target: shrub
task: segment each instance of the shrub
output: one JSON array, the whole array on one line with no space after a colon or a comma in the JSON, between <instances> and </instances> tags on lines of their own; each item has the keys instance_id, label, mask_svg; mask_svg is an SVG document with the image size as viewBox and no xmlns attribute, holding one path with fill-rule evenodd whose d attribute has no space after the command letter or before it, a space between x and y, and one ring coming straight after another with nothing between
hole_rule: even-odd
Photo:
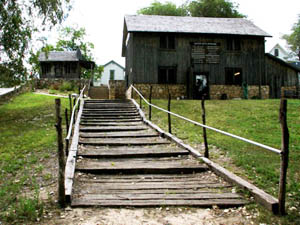
<instances>
[{"instance_id":1,"label":"shrub","mask_svg":"<svg viewBox=\"0 0 300 225\"><path fill-rule=\"evenodd\" d=\"M66 91L70 91L74 90L74 85L73 87L72 83L68 82L62 82L64 83L60 86L59 90L63 92Z\"/></svg>"}]
</instances>

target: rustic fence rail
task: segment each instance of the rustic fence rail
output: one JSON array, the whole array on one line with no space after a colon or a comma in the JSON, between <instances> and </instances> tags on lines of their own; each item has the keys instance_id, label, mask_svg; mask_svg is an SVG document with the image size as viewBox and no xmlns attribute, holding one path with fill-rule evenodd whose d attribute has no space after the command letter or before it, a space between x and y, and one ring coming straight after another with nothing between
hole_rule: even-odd
<instances>
[{"instance_id":1,"label":"rustic fence rail","mask_svg":"<svg viewBox=\"0 0 300 225\"><path fill-rule=\"evenodd\" d=\"M79 96L77 97L76 102L77 103L73 104L73 108L70 100L70 110L72 110L72 113L70 119L68 131L67 135L65 139L66 145L65 152L66 150L66 154L68 157L69 147L70 139L72 135L73 126L75 123L75 115L78 105L79 107L79 102L83 97L84 89L85 91L86 87L85 85L84 87L81 91ZM69 98L71 98L70 96L69 94Z\"/></svg>"},{"instance_id":2,"label":"rustic fence rail","mask_svg":"<svg viewBox=\"0 0 300 225\"><path fill-rule=\"evenodd\" d=\"M205 139L207 145L206 134L206 128L213 131L242 141L259 147L269 151L281 155L281 168L279 184L278 203L278 208L279 206L278 212L274 211L272 212L284 215L285 213L285 207L286 185L286 176L288 164L289 140L289 136L286 118L287 108L287 99L281 99L279 117L282 129L282 148L281 150L247 139L221 130L216 128L205 125L205 117L204 98L202 101L202 116L204 124L194 121L172 112L168 110L166 110L151 103L151 95L152 89L150 86L150 94L149 98L150 102L148 102L146 98L132 85L129 87L132 89L131 92L135 91L144 102L149 106L149 112L151 115L151 107L155 108L168 114L176 117L201 127L204 129ZM209 153L208 154L208 149L205 145L205 153L204 158L208 157ZM140 109L143 102L140 99ZM151 120L151 116L149 114L149 120Z\"/></svg>"}]
</instances>

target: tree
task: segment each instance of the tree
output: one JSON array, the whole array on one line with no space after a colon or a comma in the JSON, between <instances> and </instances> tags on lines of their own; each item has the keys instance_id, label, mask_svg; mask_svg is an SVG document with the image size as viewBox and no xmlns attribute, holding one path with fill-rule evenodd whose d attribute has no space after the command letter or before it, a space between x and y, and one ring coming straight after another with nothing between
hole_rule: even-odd
<instances>
[{"instance_id":1,"label":"tree","mask_svg":"<svg viewBox=\"0 0 300 225\"><path fill-rule=\"evenodd\" d=\"M80 49L84 59L90 61L95 61L92 54L92 50L94 49L94 44L90 42L85 41L86 32L84 28L78 28L78 29L71 27L65 27L59 30L59 38L55 46L45 43L43 47L35 53L31 52L30 62L32 65L32 70L36 73L40 73L40 65L38 59L40 53L43 52L47 55L51 51L75 51L78 49ZM96 79L100 78L103 71L103 67L96 65L94 69L94 75ZM92 74L90 70L82 69L82 78L90 79Z\"/></svg>"},{"instance_id":2,"label":"tree","mask_svg":"<svg viewBox=\"0 0 300 225\"><path fill-rule=\"evenodd\" d=\"M151 4L151 6L143 8L138 11L138 14L151 15L156 15L177 16L182 16L205 17L218 17L233 18L237 18L246 17L246 16L238 12L238 4L233 3L228 0L191 0L178 7L174 4L170 2L164 4L156 1Z\"/></svg>"},{"instance_id":3,"label":"tree","mask_svg":"<svg viewBox=\"0 0 300 225\"><path fill-rule=\"evenodd\" d=\"M69 4L70 0L1 0L0 9L0 62L3 68L13 72L9 80L21 80L26 78L26 69L24 65L24 60L28 51L34 32L37 32L42 29L50 28L59 23L66 17L66 13L70 8ZM1 77L0 82L1 84Z\"/></svg>"},{"instance_id":4,"label":"tree","mask_svg":"<svg viewBox=\"0 0 300 225\"><path fill-rule=\"evenodd\" d=\"M143 8L137 11L138 14L149 15L156 15L175 16L186 16L188 15L187 12L185 5L178 7L173 3L171 2L167 2L164 4L157 1L155 1L148 7Z\"/></svg>"},{"instance_id":5,"label":"tree","mask_svg":"<svg viewBox=\"0 0 300 225\"><path fill-rule=\"evenodd\" d=\"M191 16L196 17L210 17L231 18L241 18L246 16L238 12L238 5L231 2L227 0L193 0L195 1L191 1L188 7Z\"/></svg>"},{"instance_id":6,"label":"tree","mask_svg":"<svg viewBox=\"0 0 300 225\"><path fill-rule=\"evenodd\" d=\"M283 37L282 38L286 40L290 49L292 52L292 56L297 56L300 61L300 13L298 16L298 22L295 23L292 28L292 32L289 36L288 34L283 35Z\"/></svg>"}]
</instances>

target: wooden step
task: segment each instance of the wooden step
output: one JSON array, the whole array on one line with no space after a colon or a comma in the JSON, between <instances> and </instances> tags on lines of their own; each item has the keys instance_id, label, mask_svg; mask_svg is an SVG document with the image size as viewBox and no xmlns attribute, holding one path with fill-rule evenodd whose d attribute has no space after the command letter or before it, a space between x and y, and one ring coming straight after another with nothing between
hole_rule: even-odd
<instances>
[{"instance_id":1,"label":"wooden step","mask_svg":"<svg viewBox=\"0 0 300 225\"><path fill-rule=\"evenodd\" d=\"M135 145L133 146L142 145L153 145L170 144L170 142L169 141L165 139L159 138L153 137L155 138L149 137L151 138L141 138L137 139L131 138L105 138L101 139L95 138L80 138L79 143L79 144L90 145L109 145L114 146L127 145Z\"/></svg>"},{"instance_id":2,"label":"wooden step","mask_svg":"<svg viewBox=\"0 0 300 225\"><path fill-rule=\"evenodd\" d=\"M127 131L137 131L146 130L149 128L146 126L112 126L102 127L98 126L94 127L83 127L83 125L80 129L81 132L110 132Z\"/></svg>"},{"instance_id":3,"label":"wooden step","mask_svg":"<svg viewBox=\"0 0 300 225\"><path fill-rule=\"evenodd\" d=\"M97 148L89 149L83 149L79 150L78 156L80 156L92 158L127 158L148 157L176 157L184 155L188 155L190 153L186 150L185 150L178 148L169 149L165 148L147 148L143 147L145 148L123 148L115 149L111 148L107 149L95 149Z\"/></svg>"},{"instance_id":4,"label":"wooden step","mask_svg":"<svg viewBox=\"0 0 300 225\"><path fill-rule=\"evenodd\" d=\"M94 117L84 115L81 117L83 120L88 119L141 119L141 117L137 115L102 115L92 116Z\"/></svg>"},{"instance_id":5,"label":"wooden step","mask_svg":"<svg viewBox=\"0 0 300 225\"><path fill-rule=\"evenodd\" d=\"M96 122L98 123L92 122L81 122L80 124L83 126L140 126L144 124L141 122Z\"/></svg>"},{"instance_id":6,"label":"wooden step","mask_svg":"<svg viewBox=\"0 0 300 225\"><path fill-rule=\"evenodd\" d=\"M86 119L81 119L81 122L86 123L93 123L110 122L139 122L143 120L140 118L128 119L124 118L108 119L100 119L88 118L84 118Z\"/></svg>"},{"instance_id":7,"label":"wooden step","mask_svg":"<svg viewBox=\"0 0 300 225\"><path fill-rule=\"evenodd\" d=\"M116 132L112 132L94 133L82 133L81 132L80 137L85 138L122 138L126 137L137 138L154 137L158 137L159 135L158 133L151 130L145 130L143 131L136 131Z\"/></svg>"},{"instance_id":8,"label":"wooden step","mask_svg":"<svg viewBox=\"0 0 300 225\"><path fill-rule=\"evenodd\" d=\"M183 159L171 158L164 158L164 160L153 158L128 159L124 160L116 159L105 160L93 159L83 159L77 162L76 171L100 174L120 174L118 173L127 174L139 174L150 173L155 174L162 173L166 174L183 173L187 173L202 172L207 170L208 168L207 166L196 161L195 160L191 161Z\"/></svg>"},{"instance_id":9,"label":"wooden step","mask_svg":"<svg viewBox=\"0 0 300 225\"><path fill-rule=\"evenodd\" d=\"M123 113L124 112L120 113L115 113L113 112L109 113L105 112L102 112L98 113L83 113L82 116L85 117L91 117L106 116L139 116L139 113L135 112Z\"/></svg>"}]
</instances>

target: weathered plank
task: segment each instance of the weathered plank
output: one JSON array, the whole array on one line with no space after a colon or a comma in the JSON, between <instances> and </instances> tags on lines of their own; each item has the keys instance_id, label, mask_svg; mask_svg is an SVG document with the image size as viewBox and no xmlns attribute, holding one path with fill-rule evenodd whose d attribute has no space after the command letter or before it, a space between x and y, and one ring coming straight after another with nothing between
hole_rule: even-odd
<instances>
[{"instance_id":1,"label":"weathered plank","mask_svg":"<svg viewBox=\"0 0 300 225\"><path fill-rule=\"evenodd\" d=\"M129 131L123 132L112 132L94 133L82 133L81 132L80 137L85 138L107 138L111 137L115 138L130 137L134 138L153 137L158 137L159 135L158 133L151 131L153 130L146 131L148 130L144 130L143 132L138 131L134 132Z\"/></svg>"},{"instance_id":2,"label":"weathered plank","mask_svg":"<svg viewBox=\"0 0 300 225\"><path fill-rule=\"evenodd\" d=\"M235 206L239 206L243 205L247 202L246 201L241 199L220 199L198 200L146 200L148 201L142 200L110 200L106 201L100 200L94 200L90 199L88 200L84 198L79 198L72 201L72 207L87 206L95 205L100 206L111 206L109 207L118 206L134 206L136 207L141 206L145 207L146 206L162 206L166 205L171 206L182 206L186 205L193 206L210 207L214 205L221 207Z\"/></svg>"},{"instance_id":3,"label":"weathered plank","mask_svg":"<svg viewBox=\"0 0 300 225\"><path fill-rule=\"evenodd\" d=\"M80 130L82 132L99 132L116 131L135 131L146 130L149 128L146 126L132 126L134 127L129 126L117 127L119 126L106 127L102 127L98 126L96 127L81 127Z\"/></svg>"},{"instance_id":4,"label":"weathered plank","mask_svg":"<svg viewBox=\"0 0 300 225\"><path fill-rule=\"evenodd\" d=\"M124 150L126 149L120 150L116 150L112 151L111 149L107 150L92 149L86 150L80 150L78 154L80 156L92 158L92 157L96 158L100 158L102 157L106 158L129 157L168 157L181 155L185 155L189 154L189 152L185 150L179 149L174 150L160 149L154 149L140 148L142 149L132 150Z\"/></svg>"},{"instance_id":5,"label":"weathered plank","mask_svg":"<svg viewBox=\"0 0 300 225\"><path fill-rule=\"evenodd\" d=\"M84 126L139 126L144 124L141 122L96 122L98 123L92 122L93 123L89 122L90 123L85 122L81 122L81 125Z\"/></svg>"},{"instance_id":6,"label":"weathered plank","mask_svg":"<svg viewBox=\"0 0 300 225\"><path fill-rule=\"evenodd\" d=\"M90 145L98 145L96 146L105 145L115 146L124 145L154 145L169 144L171 143L167 140L159 138L154 138L151 137L147 138L141 138L137 139L127 138L107 138L103 139L91 138L85 139L87 138L82 138L79 140L79 144Z\"/></svg>"}]
</instances>

